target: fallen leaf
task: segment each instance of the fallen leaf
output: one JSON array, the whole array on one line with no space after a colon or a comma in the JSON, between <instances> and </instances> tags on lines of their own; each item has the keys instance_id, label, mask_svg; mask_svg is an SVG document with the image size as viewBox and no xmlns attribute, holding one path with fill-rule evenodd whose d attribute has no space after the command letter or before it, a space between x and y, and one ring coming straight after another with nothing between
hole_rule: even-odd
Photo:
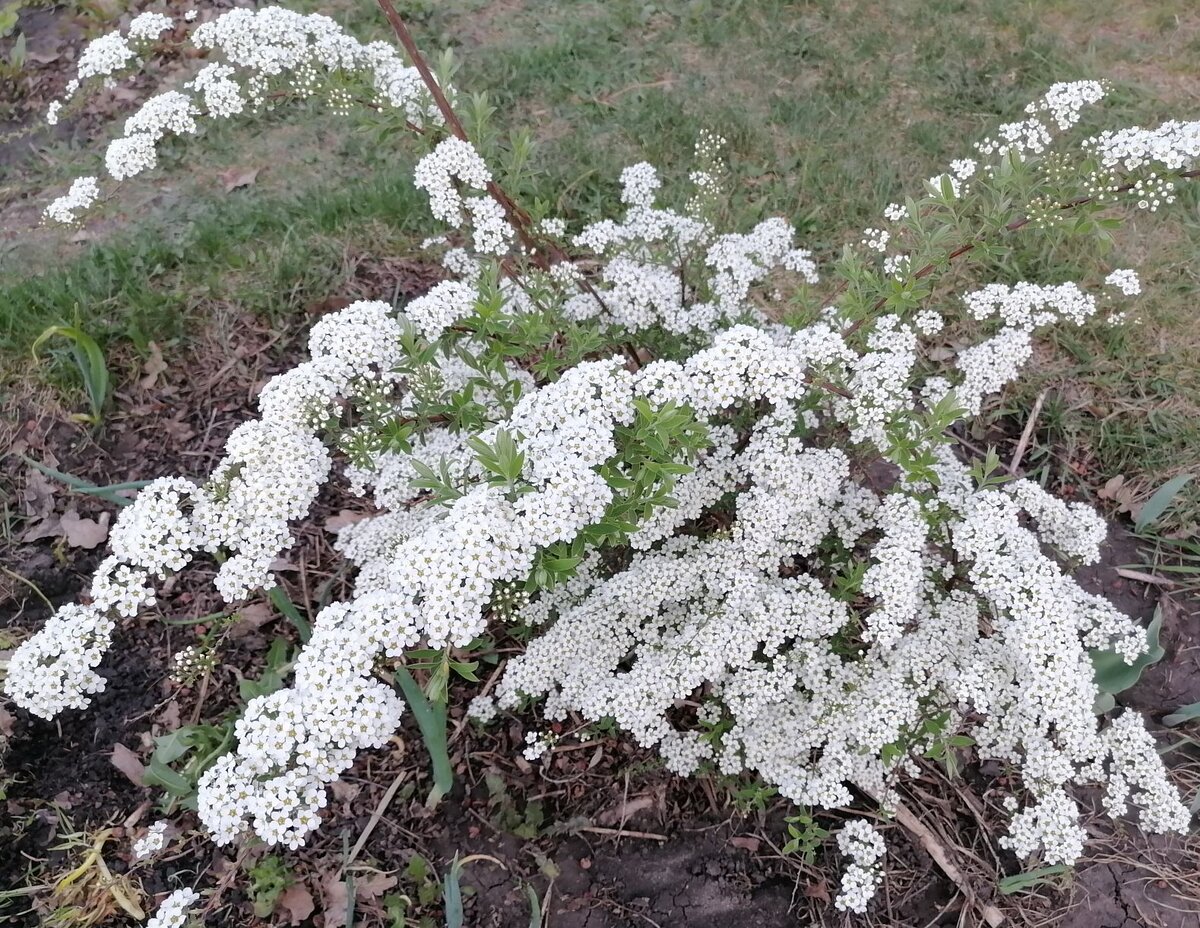
<instances>
[{"instance_id":1,"label":"fallen leaf","mask_svg":"<svg viewBox=\"0 0 1200 928\"><path fill-rule=\"evenodd\" d=\"M337 871L333 871L327 878L322 886L324 918L323 922L324 928L344 928L346 921L348 894L348 887Z\"/></svg>"},{"instance_id":2,"label":"fallen leaf","mask_svg":"<svg viewBox=\"0 0 1200 928\"><path fill-rule=\"evenodd\" d=\"M219 176L223 183L226 193L231 192L236 189L253 185L260 170L259 168L232 168L226 171L221 172Z\"/></svg>"},{"instance_id":3,"label":"fallen leaf","mask_svg":"<svg viewBox=\"0 0 1200 928\"><path fill-rule=\"evenodd\" d=\"M0 706L0 735L7 737L12 737L14 730L14 717L2 706Z\"/></svg>"},{"instance_id":4,"label":"fallen leaf","mask_svg":"<svg viewBox=\"0 0 1200 928\"><path fill-rule=\"evenodd\" d=\"M24 513L28 516L46 516L54 511L54 499L58 488L40 471L31 467L26 473L25 484L22 494L24 504Z\"/></svg>"},{"instance_id":5,"label":"fallen leaf","mask_svg":"<svg viewBox=\"0 0 1200 928\"><path fill-rule=\"evenodd\" d=\"M367 877L356 877L355 882L356 897L365 901L370 901L384 894L396 886L398 882L398 878L392 875L384 873L375 873Z\"/></svg>"},{"instance_id":6,"label":"fallen leaf","mask_svg":"<svg viewBox=\"0 0 1200 928\"><path fill-rule=\"evenodd\" d=\"M343 309L351 305L351 300L341 297L332 297L324 300L310 303L305 307L306 311L309 315L322 315Z\"/></svg>"},{"instance_id":7,"label":"fallen leaf","mask_svg":"<svg viewBox=\"0 0 1200 928\"><path fill-rule=\"evenodd\" d=\"M137 754L120 742L114 745L111 757L111 763L133 783L138 786L142 786L145 769Z\"/></svg>"},{"instance_id":8,"label":"fallen leaf","mask_svg":"<svg viewBox=\"0 0 1200 928\"><path fill-rule=\"evenodd\" d=\"M651 795L640 795L622 802L615 806L600 813L596 818L597 824L604 826L623 825L633 818L637 813L655 807L655 798Z\"/></svg>"},{"instance_id":9,"label":"fallen leaf","mask_svg":"<svg viewBox=\"0 0 1200 928\"><path fill-rule=\"evenodd\" d=\"M168 702L163 711L158 714L156 721L162 728L165 732L172 732L177 730L181 725L181 714L179 705L177 701L173 699Z\"/></svg>"},{"instance_id":10,"label":"fallen leaf","mask_svg":"<svg viewBox=\"0 0 1200 928\"><path fill-rule=\"evenodd\" d=\"M312 894L304 884L297 883L288 887L279 898L279 907L288 913L290 925L297 926L311 915L316 907Z\"/></svg>"},{"instance_id":11,"label":"fallen leaf","mask_svg":"<svg viewBox=\"0 0 1200 928\"><path fill-rule=\"evenodd\" d=\"M82 518L76 510L72 508L63 514L60 520L60 526L69 546L75 548L92 549L104 542L108 536L109 512L102 512L99 521L88 518Z\"/></svg>"},{"instance_id":12,"label":"fallen leaf","mask_svg":"<svg viewBox=\"0 0 1200 928\"><path fill-rule=\"evenodd\" d=\"M167 365L163 359L161 351L156 342L152 341L148 343L149 358L143 363L143 376L139 382L141 387L148 390L154 387L159 375L167 370Z\"/></svg>"},{"instance_id":13,"label":"fallen leaf","mask_svg":"<svg viewBox=\"0 0 1200 928\"><path fill-rule=\"evenodd\" d=\"M341 509L337 514L330 517L325 521L324 526L325 530L333 534L337 534L346 527L368 518L368 514L345 509Z\"/></svg>"},{"instance_id":14,"label":"fallen leaf","mask_svg":"<svg viewBox=\"0 0 1200 928\"><path fill-rule=\"evenodd\" d=\"M805 887L804 891L804 895L808 898L816 899L823 902L828 905L832 900L829 892L828 885L824 879L817 882L808 882Z\"/></svg>"},{"instance_id":15,"label":"fallen leaf","mask_svg":"<svg viewBox=\"0 0 1200 928\"><path fill-rule=\"evenodd\" d=\"M238 611L236 620L229 630L230 638L240 638L253 633L266 624L278 617L266 603L251 603Z\"/></svg>"},{"instance_id":16,"label":"fallen leaf","mask_svg":"<svg viewBox=\"0 0 1200 928\"><path fill-rule=\"evenodd\" d=\"M1118 475L1109 479L1100 490L1097 491L1097 495L1101 498L1108 499L1115 499L1118 492L1124 483L1125 479L1123 475Z\"/></svg>"},{"instance_id":17,"label":"fallen leaf","mask_svg":"<svg viewBox=\"0 0 1200 928\"><path fill-rule=\"evenodd\" d=\"M19 535L19 540L24 543L28 543L50 537L57 537L61 534L60 520L58 516L50 515L29 526Z\"/></svg>"},{"instance_id":18,"label":"fallen leaf","mask_svg":"<svg viewBox=\"0 0 1200 928\"><path fill-rule=\"evenodd\" d=\"M734 836L729 839L729 843L733 846L747 851L753 854L758 851L761 843L760 839L752 836L742 836Z\"/></svg>"}]
</instances>

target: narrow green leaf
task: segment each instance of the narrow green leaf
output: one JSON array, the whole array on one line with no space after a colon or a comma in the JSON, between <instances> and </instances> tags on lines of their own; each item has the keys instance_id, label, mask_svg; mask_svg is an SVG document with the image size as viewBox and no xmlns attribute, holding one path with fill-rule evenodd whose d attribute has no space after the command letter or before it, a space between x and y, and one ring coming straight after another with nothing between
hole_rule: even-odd
<instances>
[{"instance_id":1,"label":"narrow green leaf","mask_svg":"<svg viewBox=\"0 0 1200 928\"><path fill-rule=\"evenodd\" d=\"M307 643L311 636L311 626L302 615L283 589L277 585L269 591L268 595L272 603L296 628L302 643Z\"/></svg>"},{"instance_id":2,"label":"narrow green leaf","mask_svg":"<svg viewBox=\"0 0 1200 928\"><path fill-rule=\"evenodd\" d=\"M1192 478L1192 474L1181 474L1171 479L1156 491L1142 508L1135 523L1135 531L1140 533L1160 518L1167 509L1177 494Z\"/></svg>"},{"instance_id":3,"label":"narrow green leaf","mask_svg":"<svg viewBox=\"0 0 1200 928\"><path fill-rule=\"evenodd\" d=\"M1200 718L1200 701L1182 707L1175 712L1164 717L1162 721L1165 726L1172 727L1177 726L1189 721Z\"/></svg>"},{"instance_id":4,"label":"narrow green leaf","mask_svg":"<svg viewBox=\"0 0 1200 928\"><path fill-rule=\"evenodd\" d=\"M184 797L190 795L193 791L192 784L180 774L173 770L153 755L143 775L143 784L149 786L158 786L177 797Z\"/></svg>"},{"instance_id":5,"label":"narrow green leaf","mask_svg":"<svg viewBox=\"0 0 1200 928\"><path fill-rule=\"evenodd\" d=\"M427 749L430 753L435 785L426 802L427 807L432 808L453 788L454 775L448 752L446 726L446 708L444 703L431 703L405 666L396 667L395 678L417 722Z\"/></svg>"},{"instance_id":6,"label":"narrow green leaf","mask_svg":"<svg viewBox=\"0 0 1200 928\"><path fill-rule=\"evenodd\" d=\"M1070 872L1070 867L1060 864L1039 868L1000 879L997 887L1000 893L1010 895L1036 886L1049 881L1054 877L1060 876Z\"/></svg>"}]
</instances>

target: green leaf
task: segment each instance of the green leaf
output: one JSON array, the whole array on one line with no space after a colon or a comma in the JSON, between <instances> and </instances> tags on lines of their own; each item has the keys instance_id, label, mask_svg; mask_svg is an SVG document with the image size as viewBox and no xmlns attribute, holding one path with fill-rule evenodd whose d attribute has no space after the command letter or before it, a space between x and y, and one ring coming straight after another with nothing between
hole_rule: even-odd
<instances>
[{"instance_id":1,"label":"green leaf","mask_svg":"<svg viewBox=\"0 0 1200 928\"><path fill-rule=\"evenodd\" d=\"M531 914L529 924L529 928L541 928L543 921L541 903L535 890L530 884L526 884L525 889L531 908Z\"/></svg>"},{"instance_id":2,"label":"green leaf","mask_svg":"<svg viewBox=\"0 0 1200 928\"><path fill-rule=\"evenodd\" d=\"M448 752L446 727L447 727L445 702L431 703L405 666L396 667L395 679L418 724L423 740L430 755L433 769L434 785L426 801L426 807L433 808L453 787L454 775Z\"/></svg>"},{"instance_id":3,"label":"green leaf","mask_svg":"<svg viewBox=\"0 0 1200 928\"><path fill-rule=\"evenodd\" d=\"M1070 872L1071 868L1067 865L1059 864L1060 865L1047 866L1003 878L999 882L997 887L1000 893L1010 895L1042 884L1051 881L1053 877L1061 876Z\"/></svg>"},{"instance_id":4,"label":"green leaf","mask_svg":"<svg viewBox=\"0 0 1200 928\"><path fill-rule=\"evenodd\" d=\"M181 798L188 796L194 791L193 785L184 777L169 767L156 756L152 756L143 776L143 784L149 786L159 786L174 796Z\"/></svg>"},{"instance_id":5,"label":"green leaf","mask_svg":"<svg viewBox=\"0 0 1200 928\"><path fill-rule=\"evenodd\" d=\"M155 748L152 756L165 764L170 764L182 757L194 746L197 730L192 726L184 726L167 734L155 738Z\"/></svg>"},{"instance_id":6,"label":"green leaf","mask_svg":"<svg viewBox=\"0 0 1200 928\"><path fill-rule=\"evenodd\" d=\"M1140 533L1160 518L1167 509L1177 494L1192 478L1192 474L1181 474L1171 479L1156 491L1142 508L1135 523L1135 531Z\"/></svg>"},{"instance_id":7,"label":"green leaf","mask_svg":"<svg viewBox=\"0 0 1200 928\"><path fill-rule=\"evenodd\" d=\"M1147 630L1148 649L1131 664L1127 664L1123 658L1114 651L1102 650L1093 650L1091 654L1095 681L1102 694L1117 694L1134 685L1146 668L1162 659L1165 653L1159 641L1163 617L1159 606Z\"/></svg>"},{"instance_id":8,"label":"green leaf","mask_svg":"<svg viewBox=\"0 0 1200 928\"><path fill-rule=\"evenodd\" d=\"M311 636L311 626L302 615L283 589L277 585L270 590L268 595L272 603L292 624L296 629L302 643L307 643Z\"/></svg>"},{"instance_id":9,"label":"green leaf","mask_svg":"<svg viewBox=\"0 0 1200 928\"><path fill-rule=\"evenodd\" d=\"M1200 702L1196 702L1189 705L1182 707L1175 712L1168 715L1163 718L1162 723L1169 727L1174 727L1189 721L1200 718Z\"/></svg>"},{"instance_id":10,"label":"green leaf","mask_svg":"<svg viewBox=\"0 0 1200 928\"><path fill-rule=\"evenodd\" d=\"M460 882L463 867L456 853L446 876L443 887L443 898L445 909L446 928L463 928L465 920Z\"/></svg>"},{"instance_id":11,"label":"green leaf","mask_svg":"<svg viewBox=\"0 0 1200 928\"><path fill-rule=\"evenodd\" d=\"M99 425L109 390L109 374L103 353L94 339L76 326L54 325L46 328L34 342L31 349L34 359L38 360L38 350L44 342L54 337L62 337L71 341L71 350L81 374L88 394L91 411L90 422Z\"/></svg>"},{"instance_id":12,"label":"green leaf","mask_svg":"<svg viewBox=\"0 0 1200 928\"><path fill-rule=\"evenodd\" d=\"M121 491L141 489L153 481L148 480L134 481L103 486L98 486L68 473L56 470L22 454L18 456L26 463L45 475L63 483L74 492L100 498L115 505L125 506L132 503L132 499L117 494Z\"/></svg>"}]
</instances>

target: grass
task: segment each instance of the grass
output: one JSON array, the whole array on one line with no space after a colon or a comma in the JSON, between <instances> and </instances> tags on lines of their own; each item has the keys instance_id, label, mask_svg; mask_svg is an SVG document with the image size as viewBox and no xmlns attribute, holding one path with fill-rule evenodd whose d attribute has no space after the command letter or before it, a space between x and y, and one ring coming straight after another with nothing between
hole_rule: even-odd
<instances>
[{"instance_id":1,"label":"grass","mask_svg":"<svg viewBox=\"0 0 1200 928\"><path fill-rule=\"evenodd\" d=\"M1118 89L1100 117L1107 125L1195 116L1200 100L1200 15L1189 0L1045 0L894 0L885 5L867 0L672 0L455 0L404 0L398 4L426 49L455 46L460 89L488 92L500 132L528 129L538 143L533 184L521 194L549 198L557 210L577 219L593 217L612 201L621 167L642 159L663 166L666 199L680 200L696 131L711 126L730 140L739 224L777 213L791 218L805 242L826 256L1000 120L1012 118L1053 80L1110 76ZM402 142L379 144L320 113L301 131L280 116L213 132L188 153L197 175L178 158L142 185L109 232L80 249L42 231L23 236L0 261L0 354L16 359L50 323L77 324L111 350L189 336L218 303L276 320L339 290L347 274L345 254L408 255L433 226L408 180L411 162ZM1093 328L1052 336L1024 384L1005 396L992 415L1021 428L1038 394L1047 395L1027 460L1035 474L1058 489L1085 493L1119 473L1143 496L1181 470L1200 472L1200 326L1194 256L1200 249L1197 197L1192 190L1167 215L1136 218L1108 262L1138 267L1147 285L1137 325L1120 330ZM370 0L305 1L304 7L330 12L364 38L386 37L385 24ZM1048 255L1031 246L1013 255L1013 271L1067 278L1084 254L1059 249ZM30 184L52 190L81 169L79 155L58 144L49 146ZM254 187L229 194L211 192L222 169L266 165ZM1200 484L1197 479L1169 517L1175 529L1200 520ZM66 383L63 367L48 373Z\"/></svg>"}]
</instances>

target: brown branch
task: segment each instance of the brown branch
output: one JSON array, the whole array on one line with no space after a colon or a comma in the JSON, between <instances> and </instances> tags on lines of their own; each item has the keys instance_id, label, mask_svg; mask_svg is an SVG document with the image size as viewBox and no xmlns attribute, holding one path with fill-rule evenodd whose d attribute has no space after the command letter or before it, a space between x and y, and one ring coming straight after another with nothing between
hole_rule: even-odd
<instances>
[{"instance_id":1,"label":"brown branch","mask_svg":"<svg viewBox=\"0 0 1200 928\"><path fill-rule=\"evenodd\" d=\"M412 35L391 0L377 0L404 50L417 69L452 135L464 142L470 142L464 127L421 53ZM495 180L487 182L486 191L501 207L507 219L536 266L544 270L553 262L570 261L569 256L556 243L541 239L533 232L530 217L508 194ZM579 281L585 291L607 312L607 305L588 279L581 276ZM505 263L505 271L516 278L512 268Z\"/></svg>"}]
</instances>

